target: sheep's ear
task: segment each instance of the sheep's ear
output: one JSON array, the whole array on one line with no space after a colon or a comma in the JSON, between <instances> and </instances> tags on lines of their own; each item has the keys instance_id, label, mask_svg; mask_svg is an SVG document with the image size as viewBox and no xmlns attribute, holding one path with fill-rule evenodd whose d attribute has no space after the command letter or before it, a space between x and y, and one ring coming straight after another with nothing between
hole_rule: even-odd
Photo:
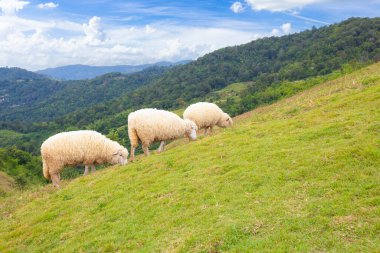
<instances>
[{"instance_id":1,"label":"sheep's ear","mask_svg":"<svg viewBox=\"0 0 380 253\"><path fill-rule=\"evenodd\" d=\"M116 151L118 152L113 153L113 155L117 155L121 153L121 150Z\"/></svg>"}]
</instances>

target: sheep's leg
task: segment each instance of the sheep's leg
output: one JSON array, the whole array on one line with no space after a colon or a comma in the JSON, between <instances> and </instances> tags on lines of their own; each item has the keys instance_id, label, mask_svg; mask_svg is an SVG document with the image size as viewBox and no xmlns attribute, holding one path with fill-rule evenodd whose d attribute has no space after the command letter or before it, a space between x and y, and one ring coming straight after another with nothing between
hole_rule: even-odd
<instances>
[{"instance_id":1,"label":"sheep's leg","mask_svg":"<svg viewBox=\"0 0 380 253\"><path fill-rule=\"evenodd\" d=\"M130 158L130 162L133 162L134 158L135 148L132 144L131 146L131 151Z\"/></svg>"},{"instance_id":2,"label":"sheep's leg","mask_svg":"<svg viewBox=\"0 0 380 253\"><path fill-rule=\"evenodd\" d=\"M210 135L212 135L213 131L213 126L210 126L209 129Z\"/></svg>"},{"instance_id":3,"label":"sheep's leg","mask_svg":"<svg viewBox=\"0 0 380 253\"><path fill-rule=\"evenodd\" d=\"M88 165L85 165L85 170L83 175L85 176L89 174Z\"/></svg>"},{"instance_id":4,"label":"sheep's leg","mask_svg":"<svg viewBox=\"0 0 380 253\"><path fill-rule=\"evenodd\" d=\"M60 188L59 181L60 183L60 178L59 173L50 175L51 177L52 182L55 187Z\"/></svg>"},{"instance_id":5,"label":"sheep's leg","mask_svg":"<svg viewBox=\"0 0 380 253\"><path fill-rule=\"evenodd\" d=\"M205 130L204 135L208 135L209 134L209 130L212 129L210 127L206 127Z\"/></svg>"},{"instance_id":6,"label":"sheep's leg","mask_svg":"<svg viewBox=\"0 0 380 253\"><path fill-rule=\"evenodd\" d=\"M96 172L96 170L95 165L92 165L91 167L91 171L92 173Z\"/></svg>"},{"instance_id":7,"label":"sheep's leg","mask_svg":"<svg viewBox=\"0 0 380 253\"><path fill-rule=\"evenodd\" d=\"M145 156L149 156L150 155L149 146L145 145L142 146Z\"/></svg>"},{"instance_id":8,"label":"sheep's leg","mask_svg":"<svg viewBox=\"0 0 380 253\"><path fill-rule=\"evenodd\" d=\"M165 142L166 141L161 141L159 148L157 150L158 153L161 153L163 150L164 152Z\"/></svg>"}]
</instances>

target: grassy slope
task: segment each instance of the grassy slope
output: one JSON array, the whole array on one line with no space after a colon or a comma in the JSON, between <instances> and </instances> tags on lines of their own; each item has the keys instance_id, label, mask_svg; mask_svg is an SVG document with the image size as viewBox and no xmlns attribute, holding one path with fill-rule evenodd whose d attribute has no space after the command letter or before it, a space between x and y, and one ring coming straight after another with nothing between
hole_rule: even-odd
<instances>
[{"instance_id":1,"label":"grassy slope","mask_svg":"<svg viewBox=\"0 0 380 253\"><path fill-rule=\"evenodd\" d=\"M6 174L5 173L0 171L0 196L8 192L9 192L13 189L14 185L14 180Z\"/></svg>"},{"instance_id":2,"label":"grassy slope","mask_svg":"<svg viewBox=\"0 0 380 253\"><path fill-rule=\"evenodd\" d=\"M241 252L253 251L330 252L376 252L380 251L380 137L380 64L376 64L339 79L316 87L270 106L263 107L238 117L234 127L189 144L175 147L161 154L139 159L136 163L121 167L114 167L98 172L94 175L78 178L56 191L51 186L24 193L17 198L11 197L0 203L0 252L37 252L104 252L108 251L171 252L216 252L220 251Z\"/></svg>"}]
</instances>

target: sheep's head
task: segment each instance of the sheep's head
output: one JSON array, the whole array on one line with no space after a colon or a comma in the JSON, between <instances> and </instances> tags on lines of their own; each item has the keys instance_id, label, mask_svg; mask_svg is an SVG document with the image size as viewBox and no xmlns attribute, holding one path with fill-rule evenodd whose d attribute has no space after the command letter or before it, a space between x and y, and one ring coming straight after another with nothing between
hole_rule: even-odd
<instances>
[{"instance_id":1,"label":"sheep's head","mask_svg":"<svg viewBox=\"0 0 380 253\"><path fill-rule=\"evenodd\" d=\"M217 124L220 127L224 128L232 126L233 122L232 118L226 113L223 113L223 115Z\"/></svg>"},{"instance_id":2,"label":"sheep's head","mask_svg":"<svg viewBox=\"0 0 380 253\"><path fill-rule=\"evenodd\" d=\"M187 119L185 119L186 129L185 136L189 138L189 140L196 140L197 136L196 132L198 129L197 125L192 121Z\"/></svg>"},{"instance_id":3,"label":"sheep's head","mask_svg":"<svg viewBox=\"0 0 380 253\"><path fill-rule=\"evenodd\" d=\"M112 154L111 163L112 164L118 164L123 165L127 164L128 160L127 162L128 154L128 150L126 148L122 148L118 150L117 150Z\"/></svg>"}]
</instances>

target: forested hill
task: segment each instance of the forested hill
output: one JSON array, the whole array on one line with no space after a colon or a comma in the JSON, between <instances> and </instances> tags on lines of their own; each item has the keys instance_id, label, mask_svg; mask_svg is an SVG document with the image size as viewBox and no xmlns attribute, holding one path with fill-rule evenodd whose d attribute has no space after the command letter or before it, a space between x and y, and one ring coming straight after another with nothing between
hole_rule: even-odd
<instances>
[{"instance_id":1,"label":"forested hill","mask_svg":"<svg viewBox=\"0 0 380 253\"><path fill-rule=\"evenodd\" d=\"M12 108L15 108L27 104L40 101L45 98L50 94L55 92L63 88L65 86L58 82L47 78L45 76L31 72L18 68L9 68L0 68L0 118L3 118L3 113Z\"/></svg>"},{"instance_id":2,"label":"forested hill","mask_svg":"<svg viewBox=\"0 0 380 253\"><path fill-rule=\"evenodd\" d=\"M39 80L46 79L46 77L42 75L19 68L15 67L1 67L0 70L0 81L2 82L7 81L9 82L25 80ZM5 86L3 82L1 86Z\"/></svg>"},{"instance_id":3,"label":"forested hill","mask_svg":"<svg viewBox=\"0 0 380 253\"><path fill-rule=\"evenodd\" d=\"M20 69L12 68L4 68L0 69L2 78L0 80L0 115L1 121L17 121L30 122L47 121L79 109L95 105L121 96L127 92L149 83L164 73L169 67L152 67L139 72L131 74L110 73L91 80L71 81L56 81L35 73Z\"/></svg>"},{"instance_id":4,"label":"forested hill","mask_svg":"<svg viewBox=\"0 0 380 253\"><path fill-rule=\"evenodd\" d=\"M141 105L155 105L162 108L174 108L183 106L182 101L186 102L194 98L201 97L213 90L222 88L234 82L250 81L255 80L258 85L269 85L284 80L297 80L312 76L327 74L334 70L338 69L344 64L353 61L365 62L372 59L380 60L380 18L353 18L341 23L286 36L260 39L244 45L225 48L209 54L187 65L174 68L165 75L161 80L150 87L145 87L134 92L139 99L126 101L125 107ZM152 90L156 91L156 96L150 96Z\"/></svg>"},{"instance_id":5,"label":"forested hill","mask_svg":"<svg viewBox=\"0 0 380 253\"><path fill-rule=\"evenodd\" d=\"M183 107L191 101L200 100L212 91L220 89L234 82L253 81L241 95L241 100L230 113L237 114L251 109L259 104L251 96L269 86L274 86L285 80L299 80L309 77L327 74L339 69L346 64L363 63L380 60L380 18L352 18L343 22L317 29L313 29L295 34L278 37L263 38L244 45L225 48L206 55L188 64L172 68L160 78L155 80L149 85L141 87L117 99L83 111L78 111L59 119L60 124L75 125L79 127L83 127L76 119L81 119L81 122L88 122L103 118L125 110L137 109L143 107L153 107L169 109Z\"/></svg>"}]
</instances>

